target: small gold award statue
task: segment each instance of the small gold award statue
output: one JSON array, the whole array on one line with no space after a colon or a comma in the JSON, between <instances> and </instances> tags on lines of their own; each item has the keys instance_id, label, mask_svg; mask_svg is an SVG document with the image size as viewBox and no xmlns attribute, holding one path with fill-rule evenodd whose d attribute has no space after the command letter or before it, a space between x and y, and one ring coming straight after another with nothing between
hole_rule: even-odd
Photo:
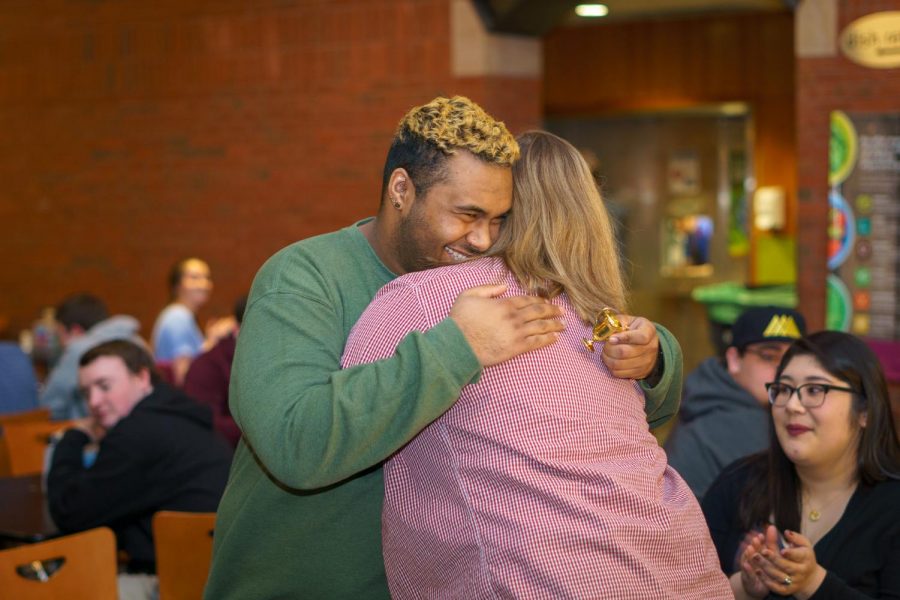
<instances>
[{"instance_id":1,"label":"small gold award statue","mask_svg":"<svg viewBox=\"0 0 900 600\"><path fill-rule=\"evenodd\" d=\"M591 339L582 338L582 340L586 348L594 353L594 343L604 341L614 334L619 332L626 331L627 327L619 320L612 308L605 308L601 310L593 327Z\"/></svg>"}]
</instances>

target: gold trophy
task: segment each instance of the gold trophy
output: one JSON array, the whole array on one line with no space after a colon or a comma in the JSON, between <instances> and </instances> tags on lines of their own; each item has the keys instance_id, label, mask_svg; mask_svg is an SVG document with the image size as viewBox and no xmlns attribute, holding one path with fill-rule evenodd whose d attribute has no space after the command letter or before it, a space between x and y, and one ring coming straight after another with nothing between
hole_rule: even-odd
<instances>
[{"instance_id":1,"label":"gold trophy","mask_svg":"<svg viewBox=\"0 0 900 600\"><path fill-rule=\"evenodd\" d=\"M614 334L628 329L618 318L612 308L605 308L600 311L592 330L592 339L583 338L582 341L587 349L594 353L594 343L604 341Z\"/></svg>"}]
</instances>

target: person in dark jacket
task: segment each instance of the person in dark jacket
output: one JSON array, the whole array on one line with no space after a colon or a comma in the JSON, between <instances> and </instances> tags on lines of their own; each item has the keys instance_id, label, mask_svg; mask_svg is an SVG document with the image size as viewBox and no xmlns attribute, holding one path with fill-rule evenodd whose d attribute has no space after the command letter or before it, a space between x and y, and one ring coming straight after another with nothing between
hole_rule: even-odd
<instances>
[{"instance_id":1,"label":"person in dark jacket","mask_svg":"<svg viewBox=\"0 0 900 600\"><path fill-rule=\"evenodd\" d=\"M80 360L79 381L92 415L78 422L58 440L47 477L47 492L50 514L62 532L75 532L106 525L115 532L119 549L127 558L120 580L120 592L129 574L143 575L148 597L153 597L155 582L145 577L156 572L151 522L154 513L161 510L200 512L215 511L225 487L231 460L231 448L214 429L211 410L161 382L153 367L153 360L145 349L129 341L115 340L97 345L85 353ZM90 443L99 443L96 460L90 468L84 467L83 452Z\"/></svg>"},{"instance_id":2,"label":"person in dark jacket","mask_svg":"<svg viewBox=\"0 0 900 600\"><path fill-rule=\"evenodd\" d=\"M674 430L665 445L669 463L687 482L699 500L725 466L740 458L763 450L768 445L768 423L769 407L765 384L773 380L777 365L792 342L805 334L805 320L799 312L782 307L756 307L747 310L738 317L732 329L732 340L723 359L709 358L686 377L682 404Z\"/></svg>"}]
</instances>

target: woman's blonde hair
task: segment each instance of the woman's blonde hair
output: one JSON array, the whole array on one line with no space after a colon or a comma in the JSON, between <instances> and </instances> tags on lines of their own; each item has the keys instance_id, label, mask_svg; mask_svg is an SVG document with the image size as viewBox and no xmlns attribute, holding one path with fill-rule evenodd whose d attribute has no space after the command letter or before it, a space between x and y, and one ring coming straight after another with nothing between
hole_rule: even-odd
<instances>
[{"instance_id":1,"label":"woman's blonde hair","mask_svg":"<svg viewBox=\"0 0 900 600\"><path fill-rule=\"evenodd\" d=\"M609 217L590 169L576 148L563 139L545 131L531 131L518 136L521 158L513 164L514 187L514 201L497 243L490 253L502 256L510 270L527 290L552 298L565 291L580 318L589 323L593 322L602 308L609 307L626 312L626 295L619 255Z\"/></svg>"}]
</instances>

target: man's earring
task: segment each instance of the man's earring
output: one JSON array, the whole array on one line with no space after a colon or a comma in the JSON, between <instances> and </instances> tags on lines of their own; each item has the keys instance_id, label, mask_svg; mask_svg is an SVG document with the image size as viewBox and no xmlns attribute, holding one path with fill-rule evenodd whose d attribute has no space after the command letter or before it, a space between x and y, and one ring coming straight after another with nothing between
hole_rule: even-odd
<instances>
[{"instance_id":1,"label":"man's earring","mask_svg":"<svg viewBox=\"0 0 900 600\"><path fill-rule=\"evenodd\" d=\"M391 197L391 202L394 208L399 210L401 208L401 204L400 201L393 197Z\"/></svg>"}]
</instances>

